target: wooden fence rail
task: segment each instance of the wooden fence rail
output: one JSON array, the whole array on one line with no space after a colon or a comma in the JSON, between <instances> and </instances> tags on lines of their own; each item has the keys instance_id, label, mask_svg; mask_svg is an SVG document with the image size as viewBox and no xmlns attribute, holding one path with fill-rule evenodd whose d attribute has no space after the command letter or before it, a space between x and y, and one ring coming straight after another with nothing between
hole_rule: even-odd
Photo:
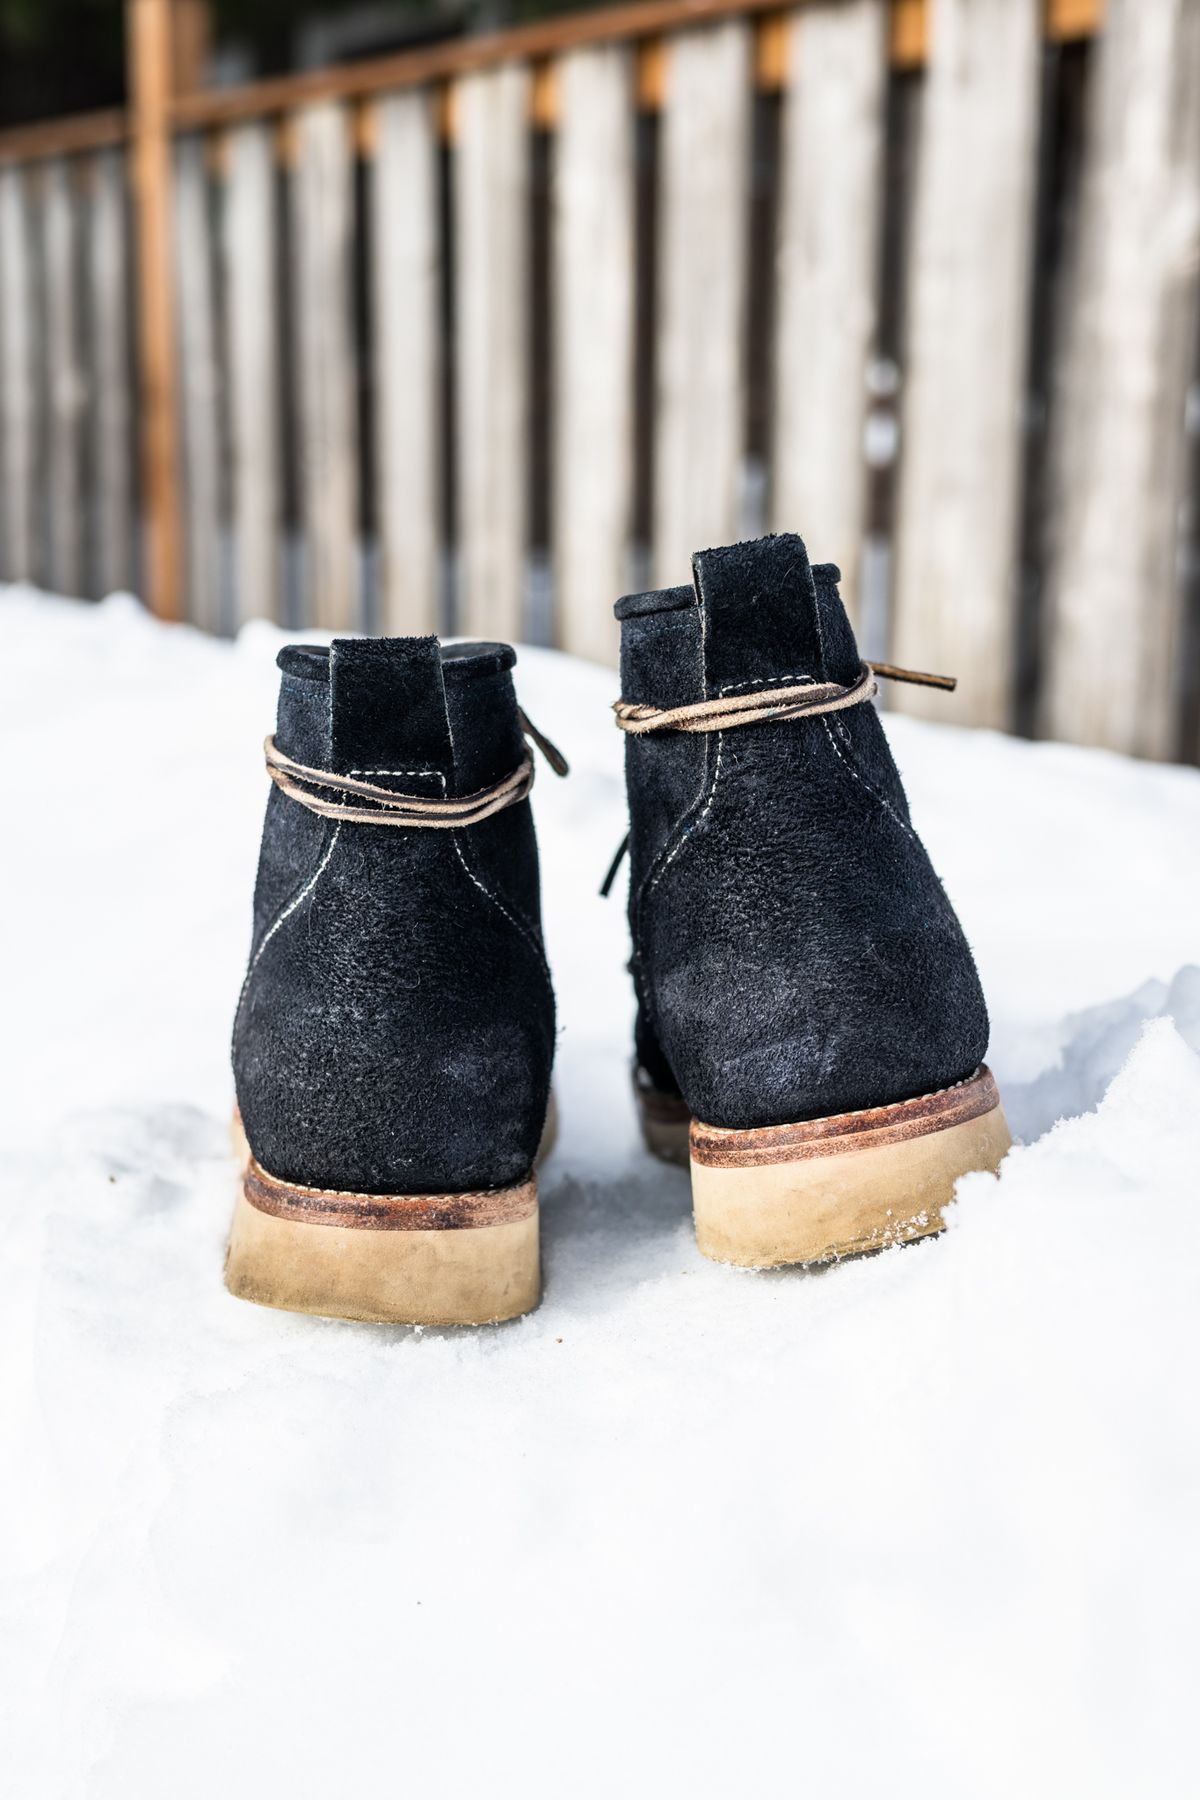
<instances>
[{"instance_id":1,"label":"wooden fence rail","mask_svg":"<svg viewBox=\"0 0 1200 1800\"><path fill-rule=\"evenodd\" d=\"M131 109L0 133L0 576L93 595L137 585L161 614L225 632L256 616L295 625L536 637L605 661L616 655L611 600L631 584L685 580L690 549L768 527L801 529L816 555L837 560L868 651L957 671L961 689L939 715L1161 756L1200 757L1200 506L1195 495L1196 350L1200 334L1200 0L730 0L649 0L379 60L223 90L179 92L170 0L129 0Z\"/></svg>"}]
</instances>

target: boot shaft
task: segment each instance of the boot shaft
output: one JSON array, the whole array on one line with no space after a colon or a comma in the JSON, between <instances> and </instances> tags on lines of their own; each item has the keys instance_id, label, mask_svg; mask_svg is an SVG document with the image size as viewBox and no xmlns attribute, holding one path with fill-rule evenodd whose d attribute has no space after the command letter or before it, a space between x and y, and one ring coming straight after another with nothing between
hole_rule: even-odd
<instances>
[{"instance_id":1,"label":"boot shaft","mask_svg":"<svg viewBox=\"0 0 1200 1800\"><path fill-rule=\"evenodd\" d=\"M435 637L335 641L331 648L287 645L276 658L281 674L274 743L291 759L343 775L364 776L385 789L431 798L468 795L489 787L517 766L526 752L512 674L517 654L499 642L441 646ZM473 828L469 841L457 834L457 848L541 944L541 917L537 846L529 807L517 807ZM311 860L315 843L328 840L320 819L271 791L255 907L255 942L276 916L280 885ZM435 844L430 833L389 833L380 850L398 864L408 857L435 863L447 846Z\"/></svg>"},{"instance_id":2,"label":"boot shaft","mask_svg":"<svg viewBox=\"0 0 1200 1800\"><path fill-rule=\"evenodd\" d=\"M902 785L875 708L866 703L837 713L700 733L661 731L626 739L630 818L630 918L639 1004L638 1057L656 1088L679 1088L691 1114L712 1124L744 1129L889 1103L959 1081L974 1072L987 1044L986 1013L970 950L912 825ZM811 566L800 538L783 536L696 555L693 585L620 601L623 698L655 707L831 682L850 687L862 667L832 565Z\"/></svg>"},{"instance_id":3,"label":"boot shaft","mask_svg":"<svg viewBox=\"0 0 1200 1800\"><path fill-rule=\"evenodd\" d=\"M528 1175L545 1118L554 1034L553 997L542 944L536 842L525 800L461 829L410 829L324 816L274 787L269 795L256 891L250 964L234 1024L234 1065L240 1111L255 1159L275 1176L313 1187L382 1194L462 1191L504 1186ZM511 674L516 655L506 645L476 644L444 648L427 638L337 641L330 651L292 645L280 653L281 680L275 749L292 763L429 803L463 797L500 783L520 765L526 753ZM356 798L331 787L326 804Z\"/></svg>"},{"instance_id":4,"label":"boot shaft","mask_svg":"<svg viewBox=\"0 0 1200 1800\"><path fill-rule=\"evenodd\" d=\"M780 686L854 682L861 665L854 633L838 590L839 572L834 564L810 565L803 542L792 534L700 553L694 558L695 584L625 597L614 610L621 623L621 685L624 698L667 707ZM760 727L720 746L717 734L667 734L629 738L625 747L631 806L631 892L663 847L664 837L698 791L710 781L719 749L723 751L722 781L729 781L729 755L743 773L761 772L764 780L777 782L791 764L792 726ZM906 825L909 821L907 799L875 709L864 706L838 715L827 727ZM826 726L818 719L805 729L823 739Z\"/></svg>"}]
</instances>

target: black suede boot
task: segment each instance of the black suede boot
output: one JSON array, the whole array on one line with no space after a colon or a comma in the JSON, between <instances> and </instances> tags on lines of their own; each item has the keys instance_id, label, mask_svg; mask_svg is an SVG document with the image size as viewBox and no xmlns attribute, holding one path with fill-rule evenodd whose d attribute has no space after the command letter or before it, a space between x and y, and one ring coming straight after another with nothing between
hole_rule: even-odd
<instances>
[{"instance_id":1,"label":"black suede boot","mask_svg":"<svg viewBox=\"0 0 1200 1800\"><path fill-rule=\"evenodd\" d=\"M432 638L336 641L331 649L284 648L276 734L266 748L272 778L258 874L250 964L236 1014L232 1057L247 1158L225 1273L231 1292L268 1304L335 1316L427 1323L481 1322L514 1316L536 1305L540 1289L535 1157L547 1121L554 1036L554 1000L542 942L536 842L526 793L533 774L512 682L513 650L499 644L440 645Z\"/></svg>"},{"instance_id":2,"label":"black suede boot","mask_svg":"<svg viewBox=\"0 0 1200 1800\"><path fill-rule=\"evenodd\" d=\"M630 822L630 916L637 1001L637 1087L647 1141L661 1154L690 1157L699 1247L718 1260L753 1266L824 1260L936 1231L960 1173L996 1166L1010 1142L993 1080L983 1064L989 1025L974 961L953 910L912 826L904 792L873 705L874 673L861 663L832 565L812 567L799 537L781 536L696 555L693 587L629 596L618 604Z\"/></svg>"}]
</instances>

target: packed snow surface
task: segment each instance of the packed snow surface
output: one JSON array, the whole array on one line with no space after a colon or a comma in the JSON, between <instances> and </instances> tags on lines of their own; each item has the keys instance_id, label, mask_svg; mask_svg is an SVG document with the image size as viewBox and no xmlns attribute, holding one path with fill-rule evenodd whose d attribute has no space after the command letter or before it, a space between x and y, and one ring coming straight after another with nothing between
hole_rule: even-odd
<instances>
[{"instance_id":1,"label":"packed snow surface","mask_svg":"<svg viewBox=\"0 0 1200 1800\"><path fill-rule=\"evenodd\" d=\"M226 1296L219 1276L234 1187L227 1038L246 945L279 634L256 625L233 646L154 624L128 600L89 609L10 591L0 601L4 798L0 1454L0 1785L13 1800L518 1795L1065 1797L1194 1795L1200 1589L1200 774L896 719L889 726L918 822L976 948L995 1018L992 1059L1020 1139L999 1176L965 1179L944 1238L816 1273L743 1274L703 1263L692 1243L687 1182L642 1151L627 1086L631 1010L622 901L595 892L623 828L621 742L610 721L611 675L548 652L522 652L517 679L526 708L573 760L571 780L536 787L549 949L560 1000L560 1144L543 1174L545 1303L505 1328L426 1332L322 1322L259 1310Z\"/></svg>"}]
</instances>

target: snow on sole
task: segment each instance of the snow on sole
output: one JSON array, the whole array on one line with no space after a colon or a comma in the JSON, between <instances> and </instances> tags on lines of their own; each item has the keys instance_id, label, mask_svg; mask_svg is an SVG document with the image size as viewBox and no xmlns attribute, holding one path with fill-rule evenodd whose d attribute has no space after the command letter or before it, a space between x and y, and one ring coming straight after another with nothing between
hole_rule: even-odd
<instances>
[{"instance_id":1,"label":"snow on sole","mask_svg":"<svg viewBox=\"0 0 1200 1800\"><path fill-rule=\"evenodd\" d=\"M237 1198L225 1266L225 1285L232 1294L265 1306L341 1319L426 1325L485 1324L518 1317L538 1305L541 1288L536 1176L510 1187L471 1194L374 1195L309 1188L276 1179L256 1164L235 1118L234 1132L243 1163L242 1188Z\"/></svg>"},{"instance_id":2,"label":"snow on sole","mask_svg":"<svg viewBox=\"0 0 1200 1800\"><path fill-rule=\"evenodd\" d=\"M691 1120L688 1141L697 1245L712 1260L750 1268L821 1262L874 1251L938 1232L960 1176L976 1170L996 1171L1012 1142L994 1078L984 1066L971 1079L951 1089L883 1107L769 1128L732 1131ZM679 1122L656 1121L655 1140L643 1105L643 1126L651 1148L678 1161Z\"/></svg>"}]
</instances>

